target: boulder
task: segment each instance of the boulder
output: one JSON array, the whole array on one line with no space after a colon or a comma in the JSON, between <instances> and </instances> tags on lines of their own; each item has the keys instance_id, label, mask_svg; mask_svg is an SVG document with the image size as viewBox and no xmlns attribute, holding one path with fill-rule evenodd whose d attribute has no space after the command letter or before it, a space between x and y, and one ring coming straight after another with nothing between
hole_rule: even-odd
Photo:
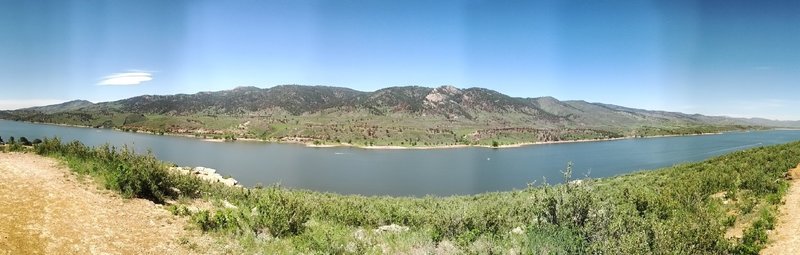
<instances>
[{"instance_id":1,"label":"boulder","mask_svg":"<svg viewBox=\"0 0 800 255\"><path fill-rule=\"evenodd\" d=\"M217 173L215 169L204 167L193 167L195 168L187 167L170 167L169 169L176 172L187 175L195 175L202 180L207 181L212 183L221 182L227 186L236 187L242 187L238 182L238 181L232 178L225 178L221 175Z\"/></svg>"},{"instance_id":2,"label":"boulder","mask_svg":"<svg viewBox=\"0 0 800 255\"><path fill-rule=\"evenodd\" d=\"M227 200L223 200L223 202L222 202L224 207L227 208L232 209L236 209L239 208L228 201Z\"/></svg>"},{"instance_id":3,"label":"boulder","mask_svg":"<svg viewBox=\"0 0 800 255\"><path fill-rule=\"evenodd\" d=\"M367 233L363 230L365 229L359 228L353 234L356 240L361 241L365 240L367 237Z\"/></svg>"},{"instance_id":4,"label":"boulder","mask_svg":"<svg viewBox=\"0 0 800 255\"><path fill-rule=\"evenodd\" d=\"M270 233L269 229L265 228L263 228L256 231L256 239L261 241L264 242L269 241L273 239L272 235Z\"/></svg>"},{"instance_id":5,"label":"boulder","mask_svg":"<svg viewBox=\"0 0 800 255\"><path fill-rule=\"evenodd\" d=\"M219 181L228 186L236 186L238 183L239 182L232 178L225 178Z\"/></svg>"}]
</instances>

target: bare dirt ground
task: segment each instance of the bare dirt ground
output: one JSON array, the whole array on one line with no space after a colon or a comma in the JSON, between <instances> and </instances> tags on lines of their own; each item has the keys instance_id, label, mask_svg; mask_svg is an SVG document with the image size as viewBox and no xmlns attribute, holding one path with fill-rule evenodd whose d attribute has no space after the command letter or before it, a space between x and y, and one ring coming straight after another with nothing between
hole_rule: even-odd
<instances>
[{"instance_id":1,"label":"bare dirt ground","mask_svg":"<svg viewBox=\"0 0 800 255\"><path fill-rule=\"evenodd\" d=\"M785 203L780 208L780 214L778 218L778 222L775 230L770 235L770 243L767 248L761 251L761 254L800 254L800 165L788 172L791 179L791 185L785 198Z\"/></svg>"},{"instance_id":2,"label":"bare dirt ground","mask_svg":"<svg viewBox=\"0 0 800 255\"><path fill-rule=\"evenodd\" d=\"M139 199L124 199L107 190L99 190L96 184L89 181L80 181L56 160L31 154L9 153L0 153L0 254L191 254L195 252L186 248L187 244L198 242L199 234L185 229L186 221L174 216L167 211L159 208L150 201Z\"/></svg>"}]
</instances>

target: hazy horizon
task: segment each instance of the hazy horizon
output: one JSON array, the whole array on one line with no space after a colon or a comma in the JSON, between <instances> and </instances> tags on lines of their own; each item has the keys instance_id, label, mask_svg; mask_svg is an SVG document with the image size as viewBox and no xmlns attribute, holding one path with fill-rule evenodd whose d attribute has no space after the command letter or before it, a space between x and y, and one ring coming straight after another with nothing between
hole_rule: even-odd
<instances>
[{"instance_id":1,"label":"hazy horizon","mask_svg":"<svg viewBox=\"0 0 800 255\"><path fill-rule=\"evenodd\" d=\"M240 86L270 87L279 84L301 84L345 87L370 92L384 87L414 85L433 87L452 85L460 88L483 87L515 97L551 96L563 100L583 100L636 108L721 116L800 120L800 113L794 106L800 93L800 17L800 1L739 2L723 1L434 1L307 1L5 1L0 12L0 82L5 90L0 97L0 109L22 108L82 99L94 102L111 101L147 94L163 95L224 90Z\"/></svg>"}]
</instances>

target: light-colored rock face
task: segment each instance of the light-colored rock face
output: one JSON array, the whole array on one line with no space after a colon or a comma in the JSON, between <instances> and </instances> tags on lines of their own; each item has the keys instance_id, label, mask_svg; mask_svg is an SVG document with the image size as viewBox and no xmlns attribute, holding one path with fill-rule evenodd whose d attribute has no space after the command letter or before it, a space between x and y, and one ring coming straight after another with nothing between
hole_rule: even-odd
<instances>
[{"instance_id":1,"label":"light-colored rock face","mask_svg":"<svg viewBox=\"0 0 800 255\"><path fill-rule=\"evenodd\" d=\"M428 102L435 103L437 104L440 103L445 100L446 97L443 95L438 93L432 92L425 97Z\"/></svg>"},{"instance_id":2,"label":"light-colored rock face","mask_svg":"<svg viewBox=\"0 0 800 255\"><path fill-rule=\"evenodd\" d=\"M454 96L461 95L462 91L456 87L450 86L442 86L431 91L426 97L426 103L433 104L440 104L444 102Z\"/></svg>"},{"instance_id":3,"label":"light-colored rock face","mask_svg":"<svg viewBox=\"0 0 800 255\"><path fill-rule=\"evenodd\" d=\"M448 86L443 86L436 89L440 91L443 93L449 94L451 95L461 93L460 89L457 88L453 86L447 85Z\"/></svg>"}]
</instances>

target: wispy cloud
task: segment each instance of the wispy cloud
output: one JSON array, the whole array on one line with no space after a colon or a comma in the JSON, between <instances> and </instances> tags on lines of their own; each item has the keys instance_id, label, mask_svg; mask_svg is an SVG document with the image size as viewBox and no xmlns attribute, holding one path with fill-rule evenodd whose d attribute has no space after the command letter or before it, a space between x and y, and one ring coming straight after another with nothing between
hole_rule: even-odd
<instances>
[{"instance_id":1,"label":"wispy cloud","mask_svg":"<svg viewBox=\"0 0 800 255\"><path fill-rule=\"evenodd\" d=\"M49 105L62 103L67 100L49 99L39 99L17 100L6 100L0 99L0 110L14 110L24 108Z\"/></svg>"},{"instance_id":2,"label":"wispy cloud","mask_svg":"<svg viewBox=\"0 0 800 255\"><path fill-rule=\"evenodd\" d=\"M144 82L149 81L153 79L151 72L139 71L128 71L130 72L118 73L113 74L103 77L96 85L109 86L123 86L138 85Z\"/></svg>"}]
</instances>

